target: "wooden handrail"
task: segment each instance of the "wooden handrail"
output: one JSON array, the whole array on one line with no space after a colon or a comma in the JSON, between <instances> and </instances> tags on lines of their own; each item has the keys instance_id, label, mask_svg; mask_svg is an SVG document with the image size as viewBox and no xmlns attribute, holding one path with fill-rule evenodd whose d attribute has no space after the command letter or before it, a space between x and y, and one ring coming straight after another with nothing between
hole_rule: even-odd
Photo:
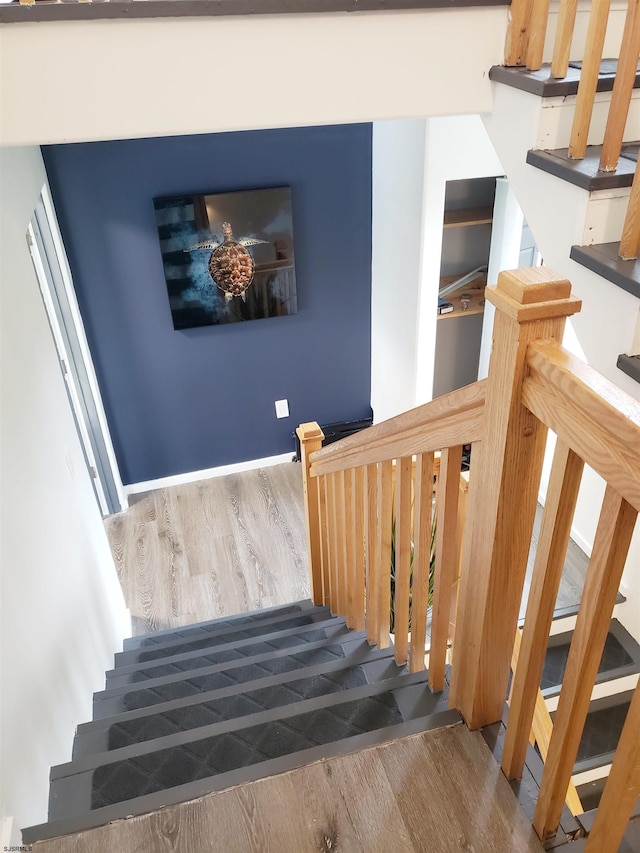
<instances>
[{"instance_id":1,"label":"wooden handrail","mask_svg":"<svg viewBox=\"0 0 640 853\"><path fill-rule=\"evenodd\" d=\"M339 441L311 454L311 476L315 477L348 468L371 464L424 452L431 452L447 447L479 441L482 437L483 411L485 397L486 381L482 380L427 403Z\"/></svg>"},{"instance_id":2,"label":"wooden handrail","mask_svg":"<svg viewBox=\"0 0 640 853\"><path fill-rule=\"evenodd\" d=\"M581 807L570 779L640 502L640 404L560 346L566 318L581 308L567 281L545 268L501 272L497 287L487 288L486 295L496 308L489 378L323 449L309 450L320 432L316 424L300 427L307 492L318 508L316 524L309 513L310 552L321 560L311 571L322 587L313 594L354 627L364 625L369 641L385 648L390 642L392 564L394 568L395 660L416 672L425 666L427 616L433 584L429 677L432 690L442 690L448 651L452 644L450 700L472 729L501 720L513 650L519 656L512 684L502 763L508 778L521 776L531 728L546 761L533 825L542 839L555 835L567 796L574 812ZM607 485L553 727L538 688L552 616L565 558L584 463L604 477ZM631 792L640 794L640 733L625 727L625 754L616 753L612 768L612 793L604 799L607 817L619 831L629 815ZM520 648L513 649L538 496L547 431L554 430L557 438ZM467 510L466 479L460 479L461 443L474 443ZM435 450L441 451L439 473L434 489ZM640 699L634 698L632 721L640 717Z\"/></svg>"}]
</instances>

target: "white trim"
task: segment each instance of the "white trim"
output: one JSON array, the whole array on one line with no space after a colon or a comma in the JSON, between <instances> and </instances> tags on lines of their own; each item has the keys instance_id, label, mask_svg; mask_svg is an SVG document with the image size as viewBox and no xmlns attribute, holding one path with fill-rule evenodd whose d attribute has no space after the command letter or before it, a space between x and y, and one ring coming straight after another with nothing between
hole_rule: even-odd
<instances>
[{"instance_id":1,"label":"white trim","mask_svg":"<svg viewBox=\"0 0 640 853\"><path fill-rule=\"evenodd\" d=\"M128 502L120 474L99 387L85 330L79 308L66 252L61 235L49 186L46 182L42 189L41 196L60 267L64 287L89 383L111 472L119 502L123 510L128 509Z\"/></svg>"},{"instance_id":2,"label":"white trim","mask_svg":"<svg viewBox=\"0 0 640 853\"><path fill-rule=\"evenodd\" d=\"M273 466L293 461L294 455L293 448L289 453L242 462L234 463L228 465L170 476L154 480L125 485L124 489L126 496L168 487L187 484L201 480L213 478L255 469Z\"/></svg>"}]
</instances>

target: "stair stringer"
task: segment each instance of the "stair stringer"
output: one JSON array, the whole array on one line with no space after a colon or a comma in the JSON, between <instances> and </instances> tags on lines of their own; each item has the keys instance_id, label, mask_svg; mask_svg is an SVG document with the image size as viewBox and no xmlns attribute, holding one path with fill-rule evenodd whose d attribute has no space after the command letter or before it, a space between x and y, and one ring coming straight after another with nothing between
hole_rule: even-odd
<instances>
[{"instance_id":1,"label":"stair stringer","mask_svg":"<svg viewBox=\"0 0 640 853\"><path fill-rule=\"evenodd\" d=\"M493 86L494 104L492 113L482 116L486 128L546 265L571 281L574 295L583 300L582 311L572 317L570 321L587 361L596 369L636 399L640 399L640 386L616 368L617 356L632 343L637 320L639 304L638 299L568 258L571 246L585 244L594 219L600 222L608 218L607 195L610 204L618 205L619 193L590 193L525 163L527 151L535 146L540 133L541 122L549 118L543 115L542 98L494 82ZM609 239L619 239L619 234L615 237L606 232Z\"/></svg>"},{"instance_id":2,"label":"stair stringer","mask_svg":"<svg viewBox=\"0 0 640 853\"><path fill-rule=\"evenodd\" d=\"M543 103L541 97L493 82L494 105L492 112L481 117L546 265L569 280L574 294L583 301L582 310L568 320L588 363L631 396L640 399L640 385L616 367L618 355L631 346L639 319L640 300L569 258L571 245L587 243L593 217L606 218L609 212L606 208L606 193L590 193L526 163L527 151L536 146L543 125L549 128L549 115L543 115ZM640 562L640 525L636 526L620 591L628 599L617 611L618 618L633 637L640 642L640 579L636 570ZM603 489L602 481L591 472L586 472L575 518L573 536L589 554L594 530L593 508L600 505ZM608 193L613 204L618 204L619 193ZM607 238L616 241L620 234Z\"/></svg>"}]
</instances>

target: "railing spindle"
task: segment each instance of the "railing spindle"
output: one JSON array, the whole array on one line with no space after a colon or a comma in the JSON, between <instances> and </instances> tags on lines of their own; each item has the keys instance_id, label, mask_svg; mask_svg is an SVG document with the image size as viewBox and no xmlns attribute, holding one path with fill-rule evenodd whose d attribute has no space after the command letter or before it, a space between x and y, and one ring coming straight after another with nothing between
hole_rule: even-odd
<instances>
[{"instance_id":1,"label":"railing spindle","mask_svg":"<svg viewBox=\"0 0 640 853\"><path fill-rule=\"evenodd\" d=\"M467 518L469 483L469 471L461 472L459 483L458 512L458 521L456 535L457 559L457 570L451 602L450 608L449 627L449 637L452 649L455 639L455 632L458 608L460 588L460 568L462 564L462 555L467 528L466 524Z\"/></svg>"},{"instance_id":2,"label":"railing spindle","mask_svg":"<svg viewBox=\"0 0 640 853\"><path fill-rule=\"evenodd\" d=\"M315 478L317 482L320 534L322 577L322 604L325 606L329 605L331 598L329 546L329 537L327 507L327 499L326 476L322 476Z\"/></svg>"},{"instance_id":3,"label":"railing spindle","mask_svg":"<svg viewBox=\"0 0 640 853\"><path fill-rule=\"evenodd\" d=\"M355 469L349 469L344 472L344 548L345 570L345 594L347 611L347 623L349 627L354 628L356 619L355 606L356 560L355 519L354 484Z\"/></svg>"},{"instance_id":4,"label":"railing spindle","mask_svg":"<svg viewBox=\"0 0 640 853\"><path fill-rule=\"evenodd\" d=\"M390 591L392 516L392 484L393 468L392 459L379 463L377 492L378 504L377 550L377 565L379 577L379 585L378 592L379 600L377 645L381 648L387 648L390 644L389 626L390 622Z\"/></svg>"},{"instance_id":5,"label":"railing spindle","mask_svg":"<svg viewBox=\"0 0 640 853\"><path fill-rule=\"evenodd\" d=\"M534 828L542 840L555 835L573 770L594 684L601 659L613 609L637 515L636 510L619 495L611 486L607 486L585 581L584 589L565 672L534 819Z\"/></svg>"},{"instance_id":6,"label":"railing spindle","mask_svg":"<svg viewBox=\"0 0 640 853\"><path fill-rule=\"evenodd\" d=\"M597 811L594 823L585 847L586 853L608 853L608 851L618 850L637 799L640 795L640 687L636 687L616 751L615 757Z\"/></svg>"},{"instance_id":7,"label":"railing spindle","mask_svg":"<svg viewBox=\"0 0 640 853\"><path fill-rule=\"evenodd\" d=\"M458 509L462 447L458 446L443 450L441 455L439 485L436 512L437 517L436 526L435 568L429 665L429 684L432 691L437 692L443 690L453 586L458 570L459 558L457 545Z\"/></svg>"},{"instance_id":8,"label":"railing spindle","mask_svg":"<svg viewBox=\"0 0 640 853\"><path fill-rule=\"evenodd\" d=\"M633 182L621 238L619 253L622 259L633 259L637 258L640 247L640 160L636 165Z\"/></svg>"},{"instance_id":9,"label":"railing spindle","mask_svg":"<svg viewBox=\"0 0 640 853\"><path fill-rule=\"evenodd\" d=\"M335 490L334 495L335 501L337 574L338 584L338 610L340 615L344 616L349 624L347 585L348 581L348 575L346 541L345 498L345 471L340 471L335 474Z\"/></svg>"},{"instance_id":10,"label":"railing spindle","mask_svg":"<svg viewBox=\"0 0 640 853\"><path fill-rule=\"evenodd\" d=\"M368 643L376 644L379 634L379 598L380 578L378 554L378 463L373 463L366 466L367 514L366 543L367 556L366 561L366 579L365 586L366 606L365 621Z\"/></svg>"},{"instance_id":11,"label":"railing spindle","mask_svg":"<svg viewBox=\"0 0 640 853\"><path fill-rule=\"evenodd\" d=\"M414 549L411 638L409 668L411 672L422 671L425 667L426 626L429 603L430 564L431 548L431 535L433 512L433 482L434 460L432 452L417 455L416 463L414 509Z\"/></svg>"},{"instance_id":12,"label":"railing spindle","mask_svg":"<svg viewBox=\"0 0 640 853\"><path fill-rule=\"evenodd\" d=\"M505 56L505 66L518 66L524 64L526 55L530 20L532 12L533 0L513 0L510 11L511 16L507 33Z\"/></svg>"},{"instance_id":13,"label":"railing spindle","mask_svg":"<svg viewBox=\"0 0 640 853\"><path fill-rule=\"evenodd\" d=\"M337 475L334 473L327 477L328 499L329 539L330 571L331 577L331 600L330 604L332 614L337 615L342 615L339 605L340 590L339 585L338 556L337 524L336 503Z\"/></svg>"},{"instance_id":14,"label":"railing spindle","mask_svg":"<svg viewBox=\"0 0 640 853\"><path fill-rule=\"evenodd\" d=\"M394 658L397 664L404 665L408 658L408 643L411 571L411 501L412 479L412 457L403 457L396 462L395 507L395 578L394 611Z\"/></svg>"},{"instance_id":15,"label":"railing spindle","mask_svg":"<svg viewBox=\"0 0 640 853\"><path fill-rule=\"evenodd\" d=\"M592 0L584 58L581 70L569 148L569 156L576 159L582 159L585 154L592 115L607 26L610 4L610 0Z\"/></svg>"},{"instance_id":16,"label":"railing spindle","mask_svg":"<svg viewBox=\"0 0 640 853\"><path fill-rule=\"evenodd\" d=\"M354 629L358 631L364 630L365 624L365 564L366 548L365 537L366 497L365 488L366 480L364 467L359 467L354 470L354 526L355 560L354 611Z\"/></svg>"},{"instance_id":17,"label":"railing spindle","mask_svg":"<svg viewBox=\"0 0 640 853\"><path fill-rule=\"evenodd\" d=\"M584 462L563 442L558 440L556 446L535 560L525 619L525 625L517 668L514 672L509 717L502 759L502 769L508 779L518 779L522 777L528 743L554 609L563 569Z\"/></svg>"},{"instance_id":18,"label":"railing spindle","mask_svg":"<svg viewBox=\"0 0 640 853\"><path fill-rule=\"evenodd\" d=\"M526 64L528 69L533 70L539 70L542 65L544 45L549 14L550 0L534 0L529 26L529 33L526 54Z\"/></svg>"},{"instance_id":19,"label":"railing spindle","mask_svg":"<svg viewBox=\"0 0 640 853\"><path fill-rule=\"evenodd\" d=\"M552 75L556 78L564 78L567 74L577 10L577 0L560 0L558 20L551 68Z\"/></svg>"},{"instance_id":20,"label":"railing spindle","mask_svg":"<svg viewBox=\"0 0 640 853\"><path fill-rule=\"evenodd\" d=\"M627 118L635 81L638 58L640 54L640 13L639 0L629 0L619 58L603 141L600 162L600 170L611 171L616 169L620 155Z\"/></svg>"}]
</instances>

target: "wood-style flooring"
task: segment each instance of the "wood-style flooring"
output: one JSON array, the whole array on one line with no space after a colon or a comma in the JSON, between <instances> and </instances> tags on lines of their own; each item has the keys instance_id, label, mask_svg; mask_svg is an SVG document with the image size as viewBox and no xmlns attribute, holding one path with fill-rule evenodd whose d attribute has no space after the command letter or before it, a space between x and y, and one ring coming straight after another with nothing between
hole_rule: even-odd
<instances>
[{"instance_id":1,"label":"wood-style flooring","mask_svg":"<svg viewBox=\"0 0 640 853\"><path fill-rule=\"evenodd\" d=\"M462 724L410 737L349 755L337 757L151 813L115 822L91 831L35 844L35 853L103 853L107 851L157 853L364 853L457 853L462 850L477 853L538 853L543 850L499 766L479 732L471 732Z\"/></svg>"},{"instance_id":2,"label":"wood-style flooring","mask_svg":"<svg viewBox=\"0 0 640 853\"><path fill-rule=\"evenodd\" d=\"M131 613L133 634L140 634L273 606L309 597L309 586L301 466L295 462L158 490L132 497L129 510L105 520L107 533L126 603Z\"/></svg>"}]
</instances>

